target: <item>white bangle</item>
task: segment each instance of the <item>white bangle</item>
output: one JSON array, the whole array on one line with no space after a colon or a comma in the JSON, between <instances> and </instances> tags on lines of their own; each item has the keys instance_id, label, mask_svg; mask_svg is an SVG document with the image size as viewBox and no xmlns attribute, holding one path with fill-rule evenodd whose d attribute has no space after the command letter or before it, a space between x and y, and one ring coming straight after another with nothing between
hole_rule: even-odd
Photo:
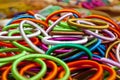
<instances>
[{"instance_id":1,"label":"white bangle","mask_svg":"<svg viewBox=\"0 0 120 80\"><path fill-rule=\"evenodd\" d=\"M11 29L10 31L6 31L0 32L0 40L19 40L23 39L22 36L2 36L6 34L7 34L11 31L12 31ZM30 38L33 37L37 36L42 32L40 30L36 29L34 30L38 30L37 31L31 34L29 34L26 36ZM26 30L32 30L30 29L23 29Z\"/></svg>"},{"instance_id":2,"label":"white bangle","mask_svg":"<svg viewBox=\"0 0 120 80\"><path fill-rule=\"evenodd\" d=\"M42 42L45 44L52 45L65 43L70 43L79 44L83 44L87 42L89 40L87 39L89 38L85 37L81 40L69 41L60 41L48 40L50 38L55 38L53 37L50 36L42 38Z\"/></svg>"},{"instance_id":3,"label":"white bangle","mask_svg":"<svg viewBox=\"0 0 120 80\"><path fill-rule=\"evenodd\" d=\"M120 43L119 43L116 50L116 57L119 63L120 61Z\"/></svg>"},{"instance_id":4,"label":"white bangle","mask_svg":"<svg viewBox=\"0 0 120 80\"><path fill-rule=\"evenodd\" d=\"M43 32L45 31L41 28L36 24L32 22L27 20L23 20L20 24L19 29L21 34L26 42L27 44L28 42L29 46L39 53L46 54L44 53L46 52L41 49L37 47L35 47L37 46L33 44L29 39L25 33L23 29L23 24L27 23L33 25L35 27L40 29L41 31L42 29L41 33L42 31L46 37L47 36L49 35L45 32L45 33Z\"/></svg>"},{"instance_id":5,"label":"white bangle","mask_svg":"<svg viewBox=\"0 0 120 80\"><path fill-rule=\"evenodd\" d=\"M57 20L50 26L48 28L46 31L48 34L55 26L56 25L62 20L66 17L71 16L74 14L72 13L68 13L64 15Z\"/></svg>"}]
</instances>

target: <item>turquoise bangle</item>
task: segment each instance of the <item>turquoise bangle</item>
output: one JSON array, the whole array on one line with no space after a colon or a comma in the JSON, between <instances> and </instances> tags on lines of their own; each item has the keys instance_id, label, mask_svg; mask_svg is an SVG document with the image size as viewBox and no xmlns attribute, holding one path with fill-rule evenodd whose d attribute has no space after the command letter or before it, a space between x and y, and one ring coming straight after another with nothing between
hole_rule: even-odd
<instances>
[{"instance_id":1,"label":"turquoise bangle","mask_svg":"<svg viewBox=\"0 0 120 80\"><path fill-rule=\"evenodd\" d=\"M57 44L59 45L55 45L49 49L46 53L47 55L51 55L52 52L57 49L62 48L76 48L80 50L84 50L87 54L89 59L92 59L92 52L87 48L86 47L79 44L80 45L76 44Z\"/></svg>"},{"instance_id":2,"label":"turquoise bangle","mask_svg":"<svg viewBox=\"0 0 120 80\"><path fill-rule=\"evenodd\" d=\"M30 79L26 79L20 75L19 72L18 73L17 66L19 64L19 62L23 61L24 59L28 59L29 58L33 59L33 60L37 58L45 58L45 59L49 59L56 62L56 63L60 64L63 67L66 73L65 74L63 78L57 80L68 80L69 76L70 76L70 70L69 70L69 67L66 65L67 64L58 58L49 55L45 55L45 54L31 54L18 58L16 61L14 61L12 66L12 73L13 75L17 80L39 80L40 78L37 78L36 79L35 78L34 79L33 78L31 79L31 78ZM36 61L36 60L35 61ZM37 74L38 75L38 74ZM37 77L38 77L38 76Z\"/></svg>"}]
</instances>

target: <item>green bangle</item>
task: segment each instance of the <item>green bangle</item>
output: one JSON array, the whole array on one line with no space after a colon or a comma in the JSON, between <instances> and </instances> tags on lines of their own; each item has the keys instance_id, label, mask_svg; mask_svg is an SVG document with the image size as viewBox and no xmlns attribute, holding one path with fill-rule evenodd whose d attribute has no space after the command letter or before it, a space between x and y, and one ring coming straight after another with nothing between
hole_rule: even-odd
<instances>
[{"instance_id":1,"label":"green bangle","mask_svg":"<svg viewBox=\"0 0 120 80\"><path fill-rule=\"evenodd\" d=\"M67 44L59 44L52 47L45 53L48 55L50 55L53 51L57 49L65 47L63 48L76 48L80 50L84 50L88 55L88 58L91 59L92 59L92 54L90 50L84 46L83 46L79 44L80 45L76 44L69 44L65 43Z\"/></svg>"},{"instance_id":2,"label":"green bangle","mask_svg":"<svg viewBox=\"0 0 120 80\"><path fill-rule=\"evenodd\" d=\"M0 52L16 52L20 51L19 48L2 48L1 47Z\"/></svg>"},{"instance_id":3,"label":"green bangle","mask_svg":"<svg viewBox=\"0 0 120 80\"><path fill-rule=\"evenodd\" d=\"M79 52L81 50L76 49L74 50L73 51L62 54L56 55L56 57L60 58L64 59L63 58L71 56ZM96 41L97 43L97 38L94 39L83 46L87 47L95 43Z\"/></svg>"},{"instance_id":4,"label":"green bangle","mask_svg":"<svg viewBox=\"0 0 120 80\"><path fill-rule=\"evenodd\" d=\"M17 64L23 60L29 58L30 58L30 54L28 57L28 55L25 57L23 57L18 60L17 59L14 63L13 61L12 70L13 77L17 80L38 80L44 76L47 70L47 67L45 63L43 62L45 61L40 60L42 59L36 58L33 60L41 65L41 70L38 74L37 72L37 75L32 77L28 79L21 76L19 74L17 70Z\"/></svg>"},{"instance_id":5,"label":"green bangle","mask_svg":"<svg viewBox=\"0 0 120 80\"><path fill-rule=\"evenodd\" d=\"M68 80L70 73L69 67L67 66L65 62L64 62L58 58L52 56L41 54L30 54L19 58L15 61L13 62L12 69L12 73L14 77L18 80L28 80L28 79L25 78L20 75L17 69L17 64L18 66L19 62L23 61L24 59L31 58L34 60L34 58L42 58L49 59L53 61L54 61L62 66L64 67L62 68L64 68L66 73L63 78L59 79L60 80ZM37 79L33 78L35 79L31 78L29 80L38 80L41 78L38 76L35 78ZM40 74L36 74L38 75ZM36 61L36 60L35 59L35 61Z\"/></svg>"},{"instance_id":6,"label":"green bangle","mask_svg":"<svg viewBox=\"0 0 120 80\"><path fill-rule=\"evenodd\" d=\"M105 22L100 20L90 19L82 19L78 18L80 19L70 19L67 21L69 25L74 26L78 27L76 28L80 28L93 29L107 29L109 26L109 24ZM95 24L97 24L95 26L86 24L81 24L83 23L77 24L79 23L75 22L79 20L82 20L94 23Z\"/></svg>"},{"instance_id":7,"label":"green bangle","mask_svg":"<svg viewBox=\"0 0 120 80\"><path fill-rule=\"evenodd\" d=\"M5 62L9 62L17 59L27 54L23 51L19 54L11 57L1 58L0 57L0 61L1 63Z\"/></svg>"},{"instance_id":8,"label":"green bangle","mask_svg":"<svg viewBox=\"0 0 120 80\"><path fill-rule=\"evenodd\" d=\"M2 29L2 31L6 31L11 28L16 28L20 25L18 24L10 24L12 25L4 26ZM32 26L28 24L24 24L24 27L30 27Z\"/></svg>"}]
</instances>

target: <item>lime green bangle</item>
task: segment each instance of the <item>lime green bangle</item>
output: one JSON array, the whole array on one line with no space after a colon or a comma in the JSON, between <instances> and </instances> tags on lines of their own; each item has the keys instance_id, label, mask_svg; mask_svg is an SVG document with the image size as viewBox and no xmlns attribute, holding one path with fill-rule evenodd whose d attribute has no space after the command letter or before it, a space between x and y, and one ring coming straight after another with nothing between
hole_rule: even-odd
<instances>
[{"instance_id":1,"label":"lime green bangle","mask_svg":"<svg viewBox=\"0 0 120 80\"><path fill-rule=\"evenodd\" d=\"M36 79L35 78L33 79L34 78L27 79L21 76L18 71L17 68L17 64L18 66L19 62L24 61L22 60L30 58L34 60L34 59L38 58L42 58L49 59L53 61L54 61L62 66L64 67L62 68L64 68L66 73L65 74L63 78L57 80L68 80L69 76L70 76L70 72L69 67L66 65L67 64L58 58L51 56L43 54L30 54L19 58L15 61L13 62L12 69L12 73L15 78L15 79L19 80L38 80L41 78L38 76L37 75ZM36 74L38 75L40 74ZM35 59L35 61L36 61L36 60ZM42 66L42 65L41 64L41 66Z\"/></svg>"},{"instance_id":2,"label":"lime green bangle","mask_svg":"<svg viewBox=\"0 0 120 80\"><path fill-rule=\"evenodd\" d=\"M92 29L107 29L109 26L110 25L106 22L100 20L92 19L82 19L78 18L80 19L70 19L67 21L69 25L73 26L77 26L75 27L79 28ZM83 24L81 24L83 23L79 24L75 21L77 21L80 20L91 22L95 24L93 27L93 25Z\"/></svg>"},{"instance_id":3,"label":"lime green bangle","mask_svg":"<svg viewBox=\"0 0 120 80\"><path fill-rule=\"evenodd\" d=\"M9 57L4 58L0 58L0 62L3 62L1 63L5 62L9 62L17 59L25 55L26 55L26 54L23 50L20 54Z\"/></svg>"},{"instance_id":4,"label":"lime green bangle","mask_svg":"<svg viewBox=\"0 0 120 80\"><path fill-rule=\"evenodd\" d=\"M19 48L2 48L1 47L0 52L16 52L20 51Z\"/></svg>"},{"instance_id":5,"label":"lime green bangle","mask_svg":"<svg viewBox=\"0 0 120 80\"><path fill-rule=\"evenodd\" d=\"M2 31L6 31L11 28L15 28L19 27L19 24L10 24L12 25L4 26L2 30ZM30 27L32 26L28 24L24 24L24 27Z\"/></svg>"},{"instance_id":6,"label":"lime green bangle","mask_svg":"<svg viewBox=\"0 0 120 80\"><path fill-rule=\"evenodd\" d=\"M37 75L32 77L28 79L21 76L19 74L17 70L17 67L18 63L27 58L31 58L30 54L28 57L28 55L25 57L23 57L18 60L15 61L12 66L12 71L13 77L17 80L38 80L44 76L46 74L47 68L46 63L45 65L44 61L40 60L42 59L36 58L33 60L41 65L41 70L38 74L37 72ZM33 58L33 57L32 56L32 58Z\"/></svg>"},{"instance_id":7,"label":"lime green bangle","mask_svg":"<svg viewBox=\"0 0 120 80\"><path fill-rule=\"evenodd\" d=\"M86 47L79 44L80 45L76 44L69 44L65 43L67 44L59 44L52 47L45 53L48 55L49 55L55 50L61 48L76 48L80 50L84 50L88 55L88 58L91 59L92 59L92 52L87 48Z\"/></svg>"},{"instance_id":8,"label":"lime green bangle","mask_svg":"<svg viewBox=\"0 0 120 80\"><path fill-rule=\"evenodd\" d=\"M3 62L5 63L0 63L0 67L1 67L11 62Z\"/></svg>"}]
</instances>

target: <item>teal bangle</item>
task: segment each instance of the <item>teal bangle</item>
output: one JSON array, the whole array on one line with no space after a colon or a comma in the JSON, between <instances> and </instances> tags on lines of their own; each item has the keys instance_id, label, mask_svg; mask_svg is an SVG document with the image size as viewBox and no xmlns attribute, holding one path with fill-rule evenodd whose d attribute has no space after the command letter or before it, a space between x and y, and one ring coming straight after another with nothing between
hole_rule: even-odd
<instances>
[{"instance_id":1,"label":"teal bangle","mask_svg":"<svg viewBox=\"0 0 120 80\"><path fill-rule=\"evenodd\" d=\"M58 80L68 80L69 76L70 76L70 70L69 70L69 67L66 64L66 63L61 60L59 58L53 57L54 56L44 55L44 54L31 54L18 58L16 61L14 61L12 66L12 73L17 80L28 80L28 79L26 79L19 74L18 70L17 70L17 66L19 64L19 62L23 61L24 59L30 58L34 60L34 57L36 59L36 58L45 58L45 59L50 59L50 60L54 61L62 66L63 66L64 69L66 73L65 73L64 77ZM29 80L40 80L37 78L35 79L35 78L33 79L33 78L32 79L29 79ZM38 75L38 74L37 75ZM38 77L38 76L37 76Z\"/></svg>"},{"instance_id":2,"label":"teal bangle","mask_svg":"<svg viewBox=\"0 0 120 80\"><path fill-rule=\"evenodd\" d=\"M12 25L4 26L2 29L2 31L6 31L11 28L15 28L19 27L19 24L10 24ZM24 27L30 27L32 26L28 24L24 24Z\"/></svg>"},{"instance_id":3,"label":"teal bangle","mask_svg":"<svg viewBox=\"0 0 120 80\"><path fill-rule=\"evenodd\" d=\"M49 55L55 50L61 48L76 48L80 50L84 50L87 54L89 59L92 59L92 52L87 48L86 47L79 44L80 45L76 44L69 44L65 43L67 44L59 44L52 47L45 53L48 55Z\"/></svg>"},{"instance_id":4,"label":"teal bangle","mask_svg":"<svg viewBox=\"0 0 120 80\"><path fill-rule=\"evenodd\" d=\"M2 63L5 62L9 62L17 59L27 54L23 51L19 54L14 56L2 58L0 58L0 62Z\"/></svg>"},{"instance_id":5,"label":"teal bangle","mask_svg":"<svg viewBox=\"0 0 120 80\"><path fill-rule=\"evenodd\" d=\"M37 73L37 75L30 78L29 79L29 80L33 80L38 80L44 76L47 70L47 67L45 63L43 62L45 61L40 60L42 59L36 58L33 60L41 65L41 71ZM12 71L13 77L17 80L28 80L27 78L25 78L19 75L18 70L17 72L17 67L18 63L25 59L30 58L30 56L25 56L27 57L23 57L18 60L15 61L12 66Z\"/></svg>"}]
</instances>

